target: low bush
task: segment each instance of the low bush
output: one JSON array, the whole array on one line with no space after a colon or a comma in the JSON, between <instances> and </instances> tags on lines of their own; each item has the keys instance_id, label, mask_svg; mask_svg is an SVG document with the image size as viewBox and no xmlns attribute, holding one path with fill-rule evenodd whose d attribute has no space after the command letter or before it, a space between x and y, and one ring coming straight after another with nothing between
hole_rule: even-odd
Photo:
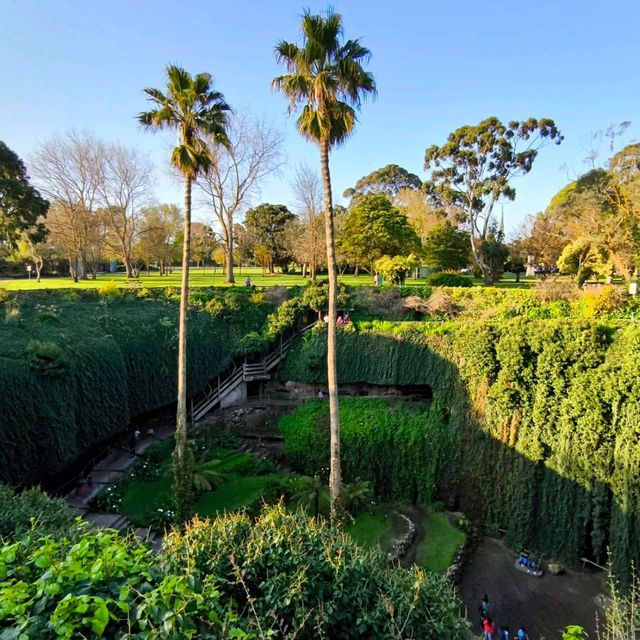
<instances>
[{"instance_id":1,"label":"low bush","mask_svg":"<svg viewBox=\"0 0 640 640\"><path fill-rule=\"evenodd\" d=\"M51 498L38 489L33 488L17 493L11 488L5 485L0 485L0 537L13 539L28 533L37 531L39 535L65 536L73 529L74 514L63 499Z\"/></svg>"},{"instance_id":2,"label":"low bush","mask_svg":"<svg viewBox=\"0 0 640 640\"><path fill-rule=\"evenodd\" d=\"M381 551L363 549L346 534L301 515L288 513L281 505L264 509L255 521L244 514L222 516L213 521L195 520L182 532L174 531L165 539L165 554L168 571L176 575L190 575L198 582L216 575L222 603L232 605L240 611L252 610L265 635L271 632L276 637L360 639L410 637L426 640L467 638L468 625L459 615L459 607L451 585L437 577L415 569L389 568Z\"/></svg>"},{"instance_id":3,"label":"low bush","mask_svg":"<svg viewBox=\"0 0 640 640\"><path fill-rule=\"evenodd\" d=\"M581 301L584 316L589 318L607 315L612 315L622 310L625 306L627 302L626 297L619 287L615 287L609 285L597 290L588 290L583 293Z\"/></svg>"},{"instance_id":4,"label":"low bush","mask_svg":"<svg viewBox=\"0 0 640 640\"><path fill-rule=\"evenodd\" d=\"M562 300L571 302L578 298L580 291L574 280L561 279L556 277L552 277L537 280L532 290L534 298L542 303L547 303Z\"/></svg>"},{"instance_id":5,"label":"low bush","mask_svg":"<svg viewBox=\"0 0 640 640\"><path fill-rule=\"evenodd\" d=\"M98 288L98 293L101 297L106 298L114 298L122 296L122 291L114 281L111 281Z\"/></svg>"},{"instance_id":6,"label":"low bush","mask_svg":"<svg viewBox=\"0 0 640 640\"><path fill-rule=\"evenodd\" d=\"M443 272L441 273L436 273L432 274L427 277L427 284L433 287L439 286L458 287L474 287L473 279L459 274Z\"/></svg>"},{"instance_id":7,"label":"low bush","mask_svg":"<svg viewBox=\"0 0 640 640\"><path fill-rule=\"evenodd\" d=\"M360 287L352 289L351 297L352 303L358 316L383 318L388 319L401 319L407 312L405 306L405 302L400 293L399 289L395 287L390 288L380 289L373 287Z\"/></svg>"}]
</instances>

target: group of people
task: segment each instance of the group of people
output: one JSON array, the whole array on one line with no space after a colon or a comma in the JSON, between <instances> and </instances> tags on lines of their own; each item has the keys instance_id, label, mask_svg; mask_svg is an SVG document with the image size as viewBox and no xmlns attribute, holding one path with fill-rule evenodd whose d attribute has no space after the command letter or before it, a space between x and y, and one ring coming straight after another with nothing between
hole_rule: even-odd
<instances>
[{"instance_id":1,"label":"group of people","mask_svg":"<svg viewBox=\"0 0 640 640\"><path fill-rule=\"evenodd\" d=\"M349 324L352 322L348 312L346 312L343 314L338 316L336 322L336 326L341 326ZM323 321L328 324L329 319L328 315L323 316Z\"/></svg>"},{"instance_id":2,"label":"group of people","mask_svg":"<svg viewBox=\"0 0 640 640\"><path fill-rule=\"evenodd\" d=\"M529 640L525 626L520 626L515 635L511 632L508 625L496 625L495 621L490 616L490 605L488 595L484 594L479 610L481 621L483 636L484 640Z\"/></svg>"}]
</instances>

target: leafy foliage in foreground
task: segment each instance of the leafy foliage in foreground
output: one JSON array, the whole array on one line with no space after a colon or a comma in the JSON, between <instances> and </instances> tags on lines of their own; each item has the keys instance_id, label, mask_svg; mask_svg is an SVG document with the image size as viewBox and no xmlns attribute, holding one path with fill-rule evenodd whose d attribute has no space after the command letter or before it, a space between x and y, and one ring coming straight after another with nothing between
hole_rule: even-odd
<instances>
[{"instance_id":1,"label":"leafy foliage in foreground","mask_svg":"<svg viewBox=\"0 0 640 640\"><path fill-rule=\"evenodd\" d=\"M212 576L197 580L187 575L173 575L164 571L160 557L146 547L134 536L124 537L107 529L94 534L85 528L79 541L29 537L0 548L0 622L3 638L127 638L141 639L214 637L225 638L250 638L255 636L244 633L232 611L222 606Z\"/></svg>"},{"instance_id":2,"label":"leafy foliage in foreground","mask_svg":"<svg viewBox=\"0 0 640 640\"><path fill-rule=\"evenodd\" d=\"M381 638L414 637L429 640L445 637L455 640L467 637L467 623L459 617L459 606L450 584L434 576L428 576L417 569L407 571L388 567L381 552L365 551L344 534L278 507L266 508L255 522L243 514L221 516L213 521L196 520L183 532L169 534L163 554L154 553L133 536L124 537L113 531L94 532L83 526L77 541L29 537L0 547L0 625L3 638L132 638L139 639L224 638L247 640L254 638Z\"/></svg>"},{"instance_id":3,"label":"leafy foliage in foreground","mask_svg":"<svg viewBox=\"0 0 640 640\"><path fill-rule=\"evenodd\" d=\"M388 567L384 555L376 550L366 551L351 540L349 536L298 514L289 514L282 505L265 509L255 522L243 514L222 516L213 521L194 521L183 533L175 532L165 541L169 568L178 575L187 574L199 580L211 575L218 576L222 603L235 602L239 610L253 607L255 619L261 621L262 629L273 629L276 637L321 638L382 638L413 637L427 640L439 638L466 638L467 625L459 616L458 603L448 582L414 569L408 571Z\"/></svg>"}]
</instances>

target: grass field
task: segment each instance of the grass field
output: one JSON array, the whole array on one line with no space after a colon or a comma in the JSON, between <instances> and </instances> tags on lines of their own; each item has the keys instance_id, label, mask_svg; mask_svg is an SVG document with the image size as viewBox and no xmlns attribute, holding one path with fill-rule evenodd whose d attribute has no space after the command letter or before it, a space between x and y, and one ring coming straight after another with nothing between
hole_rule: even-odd
<instances>
[{"instance_id":1,"label":"grass field","mask_svg":"<svg viewBox=\"0 0 640 640\"><path fill-rule=\"evenodd\" d=\"M151 272L148 276L144 271L140 276L139 281L132 282L126 278L125 273L99 273L96 280L88 279L75 283L68 277L46 277L38 284L35 279L20 278L0 281L0 287L9 290L70 289L88 289L97 288L112 282L123 288L137 286L151 288L180 287L181 272L177 268L173 273L166 276L160 276L158 272ZM260 267L243 267L235 270L236 286L243 286L246 278L250 277L253 285L261 287L305 285L310 278L303 278L301 273L265 275ZM190 286L195 288L212 286L225 287L229 286L221 269L214 270L210 267L205 269L192 268L190 272ZM532 285L536 278L521 278L521 282L516 283L514 277L508 274L496 286L502 288L526 288ZM345 284L356 286L367 286L372 284L372 279L368 274L364 273L357 277L351 274L338 278ZM425 286L425 279L410 279L406 279L406 285ZM481 279L474 279L475 284L482 286Z\"/></svg>"},{"instance_id":2,"label":"grass field","mask_svg":"<svg viewBox=\"0 0 640 640\"><path fill-rule=\"evenodd\" d=\"M425 538L418 548L417 555L417 561L419 565L431 571L442 573L451 565L458 547L466 540L466 534L452 525L445 513L429 512L424 522Z\"/></svg>"}]
</instances>

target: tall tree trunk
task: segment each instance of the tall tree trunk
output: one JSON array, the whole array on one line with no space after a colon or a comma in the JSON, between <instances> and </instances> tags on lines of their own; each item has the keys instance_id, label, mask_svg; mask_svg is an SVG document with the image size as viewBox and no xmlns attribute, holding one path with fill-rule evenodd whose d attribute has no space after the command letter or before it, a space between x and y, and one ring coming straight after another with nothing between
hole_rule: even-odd
<instances>
[{"instance_id":1,"label":"tall tree trunk","mask_svg":"<svg viewBox=\"0 0 640 640\"><path fill-rule=\"evenodd\" d=\"M192 478L190 472L189 454L187 442L187 321L190 245L191 223L191 196L192 180L190 176L185 176L185 202L181 289L179 320L178 360L178 384L175 440L174 466L175 476L174 480L177 516L180 522L184 522L191 515L192 499Z\"/></svg>"},{"instance_id":2,"label":"tall tree trunk","mask_svg":"<svg viewBox=\"0 0 640 640\"><path fill-rule=\"evenodd\" d=\"M330 515L332 524L339 525L343 522L343 513L341 497L342 485L340 451L340 424L338 398L337 365L336 359L337 317L337 271L335 250L331 182L329 166L329 142L325 140L320 143L321 163L324 197L325 232L329 283L328 317L327 334L327 374L329 397L330 423L330 477L329 481L330 495Z\"/></svg>"},{"instance_id":3,"label":"tall tree trunk","mask_svg":"<svg viewBox=\"0 0 640 640\"><path fill-rule=\"evenodd\" d=\"M232 215L227 217L226 252L226 267L227 283L235 283L233 253L233 218Z\"/></svg>"}]
</instances>

